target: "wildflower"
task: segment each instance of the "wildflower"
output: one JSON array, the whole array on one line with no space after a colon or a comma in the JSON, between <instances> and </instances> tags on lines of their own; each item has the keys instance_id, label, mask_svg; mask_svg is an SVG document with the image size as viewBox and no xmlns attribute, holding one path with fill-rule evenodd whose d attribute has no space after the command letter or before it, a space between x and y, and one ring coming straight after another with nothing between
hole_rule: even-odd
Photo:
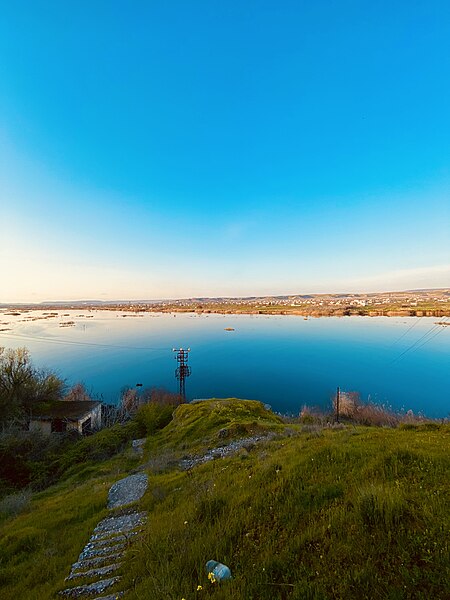
<instances>
[{"instance_id":1,"label":"wildflower","mask_svg":"<svg viewBox=\"0 0 450 600\"><path fill-rule=\"evenodd\" d=\"M210 582L214 584L216 582L216 578L213 572L209 572L208 574L208 578L210 581Z\"/></svg>"},{"instance_id":2,"label":"wildflower","mask_svg":"<svg viewBox=\"0 0 450 600\"><path fill-rule=\"evenodd\" d=\"M184 522L184 525L187 525L188 523L188 522L186 519Z\"/></svg>"},{"instance_id":3,"label":"wildflower","mask_svg":"<svg viewBox=\"0 0 450 600\"><path fill-rule=\"evenodd\" d=\"M201 585L198 585L197 587L197 591L199 591L203 589Z\"/></svg>"}]
</instances>

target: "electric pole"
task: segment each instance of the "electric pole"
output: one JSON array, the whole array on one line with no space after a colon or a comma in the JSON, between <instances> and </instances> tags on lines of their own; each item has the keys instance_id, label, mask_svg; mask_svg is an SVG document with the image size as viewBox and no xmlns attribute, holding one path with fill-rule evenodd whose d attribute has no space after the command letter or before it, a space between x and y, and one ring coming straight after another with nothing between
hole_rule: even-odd
<instances>
[{"instance_id":1,"label":"electric pole","mask_svg":"<svg viewBox=\"0 0 450 600\"><path fill-rule=\"evenodd\" d=\"M180 396L184 399L186 398L185 387L185 378L190 376L191 372L191 368L187 365L188 359L188 353L190 352L190 348L186 349L186 350L182 348L178 349L173 348L173 352L177 352L175 357L179 365L175 371L175 375L179 382L179 392Z\"/></svg>"},{"instance_id":2,"label":"electric pole","mask_svg":"<svg viewBox=\"0 0 450 600\"><path fill-rule=\"evenodd\" d=\"M337 387L336 400L336 422L339 423L339 413L340 405L339 407L340 401L340 389L341 388Z\"/></svg>"}]
</instances>

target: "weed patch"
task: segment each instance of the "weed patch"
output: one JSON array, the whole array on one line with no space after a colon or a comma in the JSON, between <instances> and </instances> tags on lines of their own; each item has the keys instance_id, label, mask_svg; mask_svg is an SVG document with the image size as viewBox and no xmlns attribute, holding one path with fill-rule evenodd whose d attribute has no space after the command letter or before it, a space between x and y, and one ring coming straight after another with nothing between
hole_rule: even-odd
<instances>
[{"instance_id":1,"label":"weed patch","mask_svg":"<svg viewBox=\"0 0 450 600\"><path fill-rule=\"evenodd\" d=\"M395 530L405 523L408 512L408 507L405 499L399 489L393 486L372 483L359 490L358 507L359 513L365 526L371 530L379 529L389 531Z\"/></svg>"}]
</instances>

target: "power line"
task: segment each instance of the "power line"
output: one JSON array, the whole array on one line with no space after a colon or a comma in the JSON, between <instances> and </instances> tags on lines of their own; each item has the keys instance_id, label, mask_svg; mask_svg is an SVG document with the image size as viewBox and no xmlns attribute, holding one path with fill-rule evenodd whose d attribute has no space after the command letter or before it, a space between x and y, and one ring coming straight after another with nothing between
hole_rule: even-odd
<instances>
[{"instance_id":1,"label":"power line","mask_svg":"<svg viewBox=\"0 0 450 600\"><path fill-rule=\"evenodd\" d=\"M419 346L413 351L415 351L419 349L436 337L444 330L444 326L442 326L441 329L440 329L434 333L431 337L426 340Z\"/></svg>"},{"instance_id":2,"label":"power line","mask_svg":"<svg viewBox=\"0 0 450 600\"><path fill-rule=\"evenodd\" d=\"M0 332L1 336L6 338L30 340L41 342L62 344L65 345L72 345L119 349L132 350L159 351L164 348L150 347L142 347L126 346L110 344L105 344L90 342L85 342L60 338L53 338L42 336L34 336L25 334L9 333Z\"/></svg>"},{"instance_id":3,"label":"power line","mask_svg":"<svg viewBox=\"0 0 450 600\"><path fill-rule=\"evenodd\" d=\"M395 345L409 333L423 318L424 317L420 317L418 320L414 321L414 322L399 338L392 343L390 347L392 347Z\"/></svg>"},{"instance_id":4,"label":"power line","mask_svg":"<svg viewBox=\"0 0 450 600\"><path fill-rule=\"evenodd\" d=\"M417 340L390 363L391 364L396 362L409 352L414 349L418 349L417 346L421 341L428 337L419 347L420 348L432 339L441 331L440 327L444 328L440 323L436 323L431 329L426 332ZM443 322L446 322L447 317L445 317ZM431 335L434 333L436 335Z\"/></svg>"}]
</instances>

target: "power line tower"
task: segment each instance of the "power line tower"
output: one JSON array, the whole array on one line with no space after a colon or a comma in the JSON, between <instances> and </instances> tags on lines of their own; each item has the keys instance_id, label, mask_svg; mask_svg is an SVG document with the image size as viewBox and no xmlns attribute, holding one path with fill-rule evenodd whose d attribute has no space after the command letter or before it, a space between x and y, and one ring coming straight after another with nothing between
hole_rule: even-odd
<instances>
[{"instance_id":1,"label":"power line tower","mask_svg":"<svg viewBox=\"0 0 450 600\"><path fill-rule=\"evenodd\" d=\"M185 378L191 376L191 368L187 365L190 348L186 349L186 350L182 348L178 349L173 348L173 352L177 352L175 357L179 365L175 371L175 375L179 382L179 392L180 396L184 399L186 398L185 387Z\"/></svg>"}]
</instances>

